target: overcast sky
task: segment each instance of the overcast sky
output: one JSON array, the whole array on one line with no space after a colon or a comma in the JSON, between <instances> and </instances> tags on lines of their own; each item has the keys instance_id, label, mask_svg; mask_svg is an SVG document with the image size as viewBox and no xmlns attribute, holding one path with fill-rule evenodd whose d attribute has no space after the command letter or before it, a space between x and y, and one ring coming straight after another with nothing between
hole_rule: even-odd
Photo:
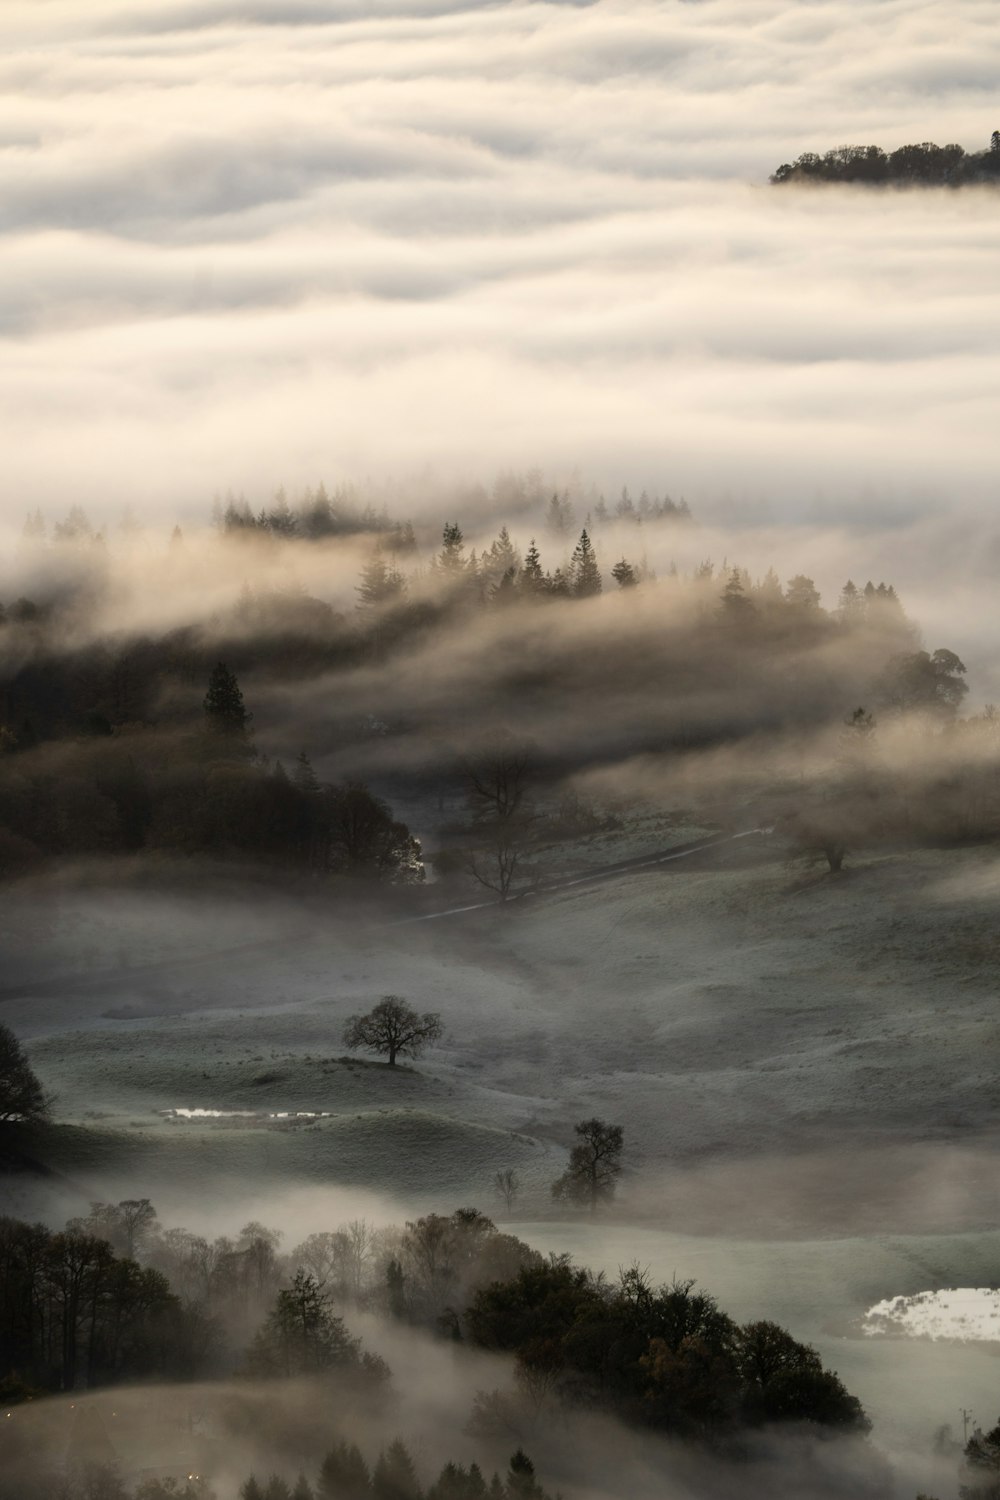
<instances>
[{"instance_id":1,"label":"overcast sky","mask_svg":"<svg viewBox=\"0 0 1000 1500\"><path fill-rule=\"evenodd\" d=\"M853 142L957 141L980 150L1000 123L1000 36L994 0L605 0L595 4L462 4L455 0L5 0L0 15L0 392L4 463L1 509L12 520L30 504L60 512L74 498L108 515L127 500L151 513L205 511L213 491L231 486L263 499L277 485L406 471L423 463L488 479L497 466L578 469L601 484L664 487L724 514L762 519L909 514L951 502L988 505L996 489L1000 290L996 269L1000 195L982 190L873 195L769 189L768 172L803 151Z\"/></svg>"}]
</instances>

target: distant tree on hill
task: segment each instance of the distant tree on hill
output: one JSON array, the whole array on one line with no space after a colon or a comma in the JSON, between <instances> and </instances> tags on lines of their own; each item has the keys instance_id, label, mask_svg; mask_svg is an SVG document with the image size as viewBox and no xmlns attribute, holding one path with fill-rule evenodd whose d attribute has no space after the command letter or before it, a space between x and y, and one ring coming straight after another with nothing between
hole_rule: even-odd
<instances>
[{"instance_id":1,"label":"distant tree on hill","mask_svg":"<svg viewBox=\"0 0 1000 1500\"><path fill-rule=\"evenodd\" d=\"M623 1148L623 1128L593 1117L574 1126L579 1142L571 1149L568 1169L552 1186L552 1197L588 1205L593 1212L600 1203L609 1202L614 1196L621 1167L621 1156Z\"/></svg>"},{"instance_id":2,"label":"distant tree on hill","mask_svg":"<svg viewBox=\"0 0 1000 1500\"><path fill-rule=\"evenodd\" d=\"M13 1032L4 1025L0 1025L0 1125L32 1122L42 1119L48 1111L48 1101L40 1083L32 1069L20 1044Z\"/></svg>"},{"instance_id":3,"label":"distant tree on hill","mask_svg":"<svg viewBox=\"0 0 1000 1500\"><path fill-rule=\"evenodd\" d=\"M639 583L634 567L623 557L610 571L620 589L628 589L634 587Z\"/></svg>"},{"instance_id":4,"label":"distant tree on hill","mask_svg":"<svg viewBox=\"0 0 1000 1500\"><path fill-rule=\"evenodd\" d=\"M443 1029L439 1014L430 1012L419 1014L400 996L385 995L369 1014L351 1016L345 1025L343 1042L351 1049L365 1047L388 1057L389 1067L395 1067L397 1056L418 1057L425 1046L440 1039Z\"/></svg>"},{"instance_id":5,"label":"distant tree on hill","mask_svg":"<svg viewBox=\"0 0 1000 1500\"><path fill-rule=\"evenodd\" d=\"M519 1174L514 1169L508 1168L496 1172L494 1178L494 1188L498 1195L503 1201L508 1213L510 1212L521 1185Z\"/></svg>"}]
</instances>

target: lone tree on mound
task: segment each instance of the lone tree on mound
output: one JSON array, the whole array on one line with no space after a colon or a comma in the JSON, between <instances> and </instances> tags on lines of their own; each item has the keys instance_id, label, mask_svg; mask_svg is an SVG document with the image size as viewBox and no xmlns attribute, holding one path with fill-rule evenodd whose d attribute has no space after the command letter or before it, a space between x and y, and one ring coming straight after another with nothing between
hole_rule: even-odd
<instances>
[{"instance_id":1,"label":"lone tree on mound","mask_svg":"<svg viewBox=\"0 0 1000 1500\"><path fill-rule=\"evenodd\" d=\"M41 1085L30 1066L18 1040L8 1027L0 1024L0 1125L29 1122L41 1119L48 1112L48 1102Z\"/></svg>"},{"instance_id":2,"label":"lone tree on mound","mask_svg":"<svg viewBox=\"0 0 1000 1500\"><path fill-rule=\"evenodd\" d=\"M419 1014L400 996L385 995L369 1014L349 1017L344 1030L344 1042L351 1049L366 1047L382 1055L388 1055L389 1066L395 1066L397 1056L418 1057L424 1046L441 1038L443 1029L439 1014L430 1012Z\"/></svg>"},{"instance_id":3,"label":"lone tree on mound","mask_svg":"<svg viewBox=\"0 0 1000 1500\"><path fill-rule=\"evenodd\" d=\"M623 1128L595 1118L578 1123L574 1128L580 1142L571 1149L568 1169L551 1187L552 1196L558 1200L565 1198L575 1203L588 1204L593 1212L600 1202L609 1202L614 1196L617 1178L621 1171L621 1155L623 1147Z\"/></svg>"}]
</instances>

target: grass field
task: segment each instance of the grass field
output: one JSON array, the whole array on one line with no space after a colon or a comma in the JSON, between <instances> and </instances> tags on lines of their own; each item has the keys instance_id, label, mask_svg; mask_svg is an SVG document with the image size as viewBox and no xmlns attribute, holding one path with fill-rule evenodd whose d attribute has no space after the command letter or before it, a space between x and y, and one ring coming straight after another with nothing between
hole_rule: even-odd
<instances>
[{"instance_id":1,"label":"grass field","mask_svg":"<svg viewBox=\"0 0 1000 1500\"><path fill-rule=\"evenodd\" d=\"M895 1342L848 1337L850 1323L881 1297L1000 1281L1000 1175L995 1172L1000 1027L995 909L1000 863L988 850L925 851L862 860L838 879L788 866L765 846L733 846L691 863L629 874L516 906L428 923L401 924L390 913L352 922L270 893L215 892L216 921L206 924L204 892L129 890L119 911L117 892L64 882L56 919L42 901L20 917L14 902L3 917L16 947L45 919L59 932L30 973L19 959L2 1009L56 1100L49 1183L18 1178L17 1201L51 1212L94 1196L148 1193L171 1221L228 1229L250 1217L286 1222L293 1199L295 1231L330 1227L351 1201L390 1217L470 1203L497 1212L492 1174L513 1166L524 1180L513 1229L534 1243L610 1270L638 1259L658 1278L694 1276L739 1317L774 1317L817 1344L896 1443L912 1445L966 1405L991 1422L1000 1410L1000 1370L991 1347L914 1344L902 1362ZM575 1120L596 1114L625 1125L627 1167L616 1220L585 1226L554 1216L547 1185L560 1172ZM442 1014L445 1041L405 1068L343 1053L343 1023L387 992ZM169 1120L161 1113L181 1107L255 1112L322 1111L317 1121Z\"/></svg>"}]
</instances>

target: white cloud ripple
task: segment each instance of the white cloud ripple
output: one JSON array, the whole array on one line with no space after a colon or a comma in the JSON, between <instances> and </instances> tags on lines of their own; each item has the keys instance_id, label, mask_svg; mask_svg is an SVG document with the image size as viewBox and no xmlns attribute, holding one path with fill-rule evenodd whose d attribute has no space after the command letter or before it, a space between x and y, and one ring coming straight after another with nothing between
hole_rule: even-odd
<instances>
[{"instance_id":1,"label":"white cloud ripple","mask_svg":"<svg viewBox=\"0 0 1000 1500\"><path fill-rule=\"evenodd\" d=\"M277 485L436 462L486 474L496 465L580 466L604 483L625 480L783 516L837 507L860 514L989 501L994 483L1000 362L995 252L1000 196L989 190L883 194L770 191L767 172L799 152L852 141L956 140L978 149L999 122L1000 37L992 0L602 0L602 4L319 3L125 3L121 0L7 0L0 18L0 409L5 458L4 513L71 500L184 510L229 483L259 496Z\"/></svg>"}]
</instances>

